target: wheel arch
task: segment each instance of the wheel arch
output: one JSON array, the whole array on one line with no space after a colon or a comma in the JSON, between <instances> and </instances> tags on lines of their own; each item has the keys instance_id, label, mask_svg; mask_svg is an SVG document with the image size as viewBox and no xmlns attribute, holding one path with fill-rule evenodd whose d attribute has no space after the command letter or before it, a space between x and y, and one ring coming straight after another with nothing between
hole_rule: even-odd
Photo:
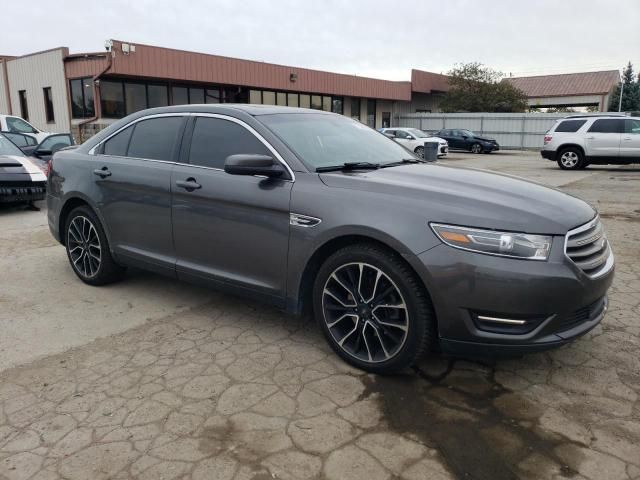
<instances>
[{"instance_id":1,"label":"wheel arch","mask_svg":"<svg viewBox=\"0 0 640 480\"><path fill-rule=\"evenodd\" d=\"M585 148L580 145L576 143L567 143L560 145L556 150L555 160L559 160L561 153L565 150L569 148L576 148L580 151L582 155L584 160L586 160L586 154L584 149Z\"/></svg>"},{"instance_id":2,"label":"wheel arch","mask_svg":"<svg viewBox=\"0 0 640 480\"><path fill-rule=\"evenodd\" d=\"M358 244L373 244L390 252L407 265L420 283L424 290L430 302L434 304L428 288L424 281L412 263L408 261L398 248L396 248L389 242L361 233L354 234L344 234L328 240L316 248L307 261L301 275L297 290L296 302L293 308L294 313L303 314L307 314L311 312L313 303L312 300L313 284L317 274L324 261L332 254L338 250L347 246ZM437 331L437 320L434 325Z\"/></svg>"},{"instance_id":3,"label":"wheel arch","mask_svg":"<svg viewBox=\"0 0 640 480\"><path fill-rule=\"evenodd\" d=\"M101 222L101 225L108 240L111 246L109 231L104 221L97 208L93 205L91 201L83 195L79 193L76 194L71 194L65 198L58 217L58 230L60 233L60 242L64 245L66 245L65 227L68 216L72 210L80 206L86 206L91 209Z\"/></svg>"}]
</instances>

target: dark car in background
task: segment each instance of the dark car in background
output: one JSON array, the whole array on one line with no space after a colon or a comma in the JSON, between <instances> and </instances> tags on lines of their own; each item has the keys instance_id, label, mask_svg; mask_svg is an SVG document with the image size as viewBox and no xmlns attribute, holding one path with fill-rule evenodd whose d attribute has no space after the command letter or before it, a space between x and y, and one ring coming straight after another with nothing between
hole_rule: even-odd
<instances>
[{"instance_id":1,"label":"dark car in background","mask_svg":"<svg viewBox=\"0 0 640 480\"><path fill-rule=\"evenodd\" d=\"M482 137L467 129L444 129L435 133L435 135L448 141L449 149L464 150L477 154L482 153L489 153L500 150L498 142L494 139Z\"/></svg>"},{"instance_id":2,"label":"dark car in background","mask_svg":"<svg viewBox=\"0 0 640 480\"><path fill-rule=\"evenodd\" d=\"M54 157L48 181L48 223L53 236L65 246L71 268L85 284L101 285L121 279L126 266L137 266L173 277L261 299L294 313L313 312L329 344L345 361L372 372L387 373L409 366L426 351L439 348L448 353L517 354L560 346L593 329L604 317L615 261L597 212L582 200L537 184L489 172L426 163L389 138L356 121L330 112L273 106L228 104L175 106L140 111L112 124L77 148L61 150Z\"/></svg>"},{"instance_id":3,"label":"dark car in background","mask_svg":"<svg viewBox=\"0 0 640 480\"><path fill-rule=\"evenodd\" d=\"M73 137L69 134L52 134L48 136L38 144L34 138L30 135L19 133L2 131L0 134L12 141L15 145L19 147L25 155L35 158L42 162L48 162L54 153L63 148L71 146L75 144Z\"/></svg>"}]
</instances>

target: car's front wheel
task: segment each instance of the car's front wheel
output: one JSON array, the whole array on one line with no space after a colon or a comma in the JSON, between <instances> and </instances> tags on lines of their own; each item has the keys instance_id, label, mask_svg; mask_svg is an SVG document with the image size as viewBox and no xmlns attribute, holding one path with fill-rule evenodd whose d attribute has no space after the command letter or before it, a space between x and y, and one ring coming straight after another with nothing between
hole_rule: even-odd
<instances>
[{"instance_id":1,"label":"car's front wheel","mask_svg":"<svg viewBox=\"0 0 640 480\"><path fill-rule=\"evenodd\" d=\"M97 215L87 206L80 206L71 211L66 221L65 230L65 242L68 258L73 270L82 281L91 285L102 285L120 280L125 270L115 262L111 255L106 236Z\"/></svg>"},{"instance_id":2,"label":"car's front wheel","mask_svg":"<svg viewBox=\"0 0 640 480\"><path fill-rule=\"evenodd\" d=\"M329 257L321 267L316 278L313 291L314 313L330 345L339 356L352 365L373 373L392 373L410 366L424 353L428 350L434 337L435 321L432 306L426 291L416 275L402 259L392 252L376 245L360 244L342 248Z\"/></svg>"},{"instance_id":3,"label":"car's front wheel","mask_svg":"<svg viewBox=\"0 0 640 480\"><path fill-rule=\"evenodd\" d=\"M421 158L424 159L424 147L422 146L418 146L413 152Z\"/></svg>"},{"instance_id":4,"label":"car's front wheel","mask_svg":"<svg viewBox=\"0 0 640 480\"><path fill-rule=\"evenodd\" d=\"M471 152L475 154L479 154L482 153L483 149L481 144L477 143L473 143L471 147Z\"/></svg>"},{"instance_id":5,"label":"car's front wheel","mask_svg":"<svg viewBox=\"0 0 640 480\"><path fill-rule=\"evenodd\" d=\"M574 147L570 147L562 150L559 155L557 161L560 168L566 170L575 170L583 168L584 162L584 157L582 151L579 149Z\"/></svg>"}]
</instances>

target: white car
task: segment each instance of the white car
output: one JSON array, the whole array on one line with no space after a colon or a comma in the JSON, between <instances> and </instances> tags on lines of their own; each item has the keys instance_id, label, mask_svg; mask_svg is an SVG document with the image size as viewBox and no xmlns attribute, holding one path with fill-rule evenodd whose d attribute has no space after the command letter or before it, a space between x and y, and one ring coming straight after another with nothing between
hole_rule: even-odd
<instances>
[{"instance_id":1,"label":"white car","mask_svg":"<svg viewBox=\"0 0 640 480\"><path fill-rule=\"evenodd\" d=\"M560 168L567 170L583 169L590 165L614 164L623 165L640 163L640 117L633 117L617 114L609 114L603 113L594 115L573 115L557 121L553 127L545 134L541 154L543 158L557 162Z\"/></svg>"},{"instance_id":2,"label":"white car","mask_svg":"<svg viewBox=\"0 0 640 480\"><path fill-rule=\"evenodd\" d=\"M42 168L24 154L16 145L0 133L0 204L4 203L23 202L31 202L44 199L46 195L46 176Z\"/></svg>"},{"instance_id":3,"label":"white car","mask_svg":"<svg viewBox=\"0 0 640 480\"><path fill-rule=\"evenodd\" d=\"M395 128L384 128L379 131L388 136L406 148L412 151L422 158L424 158L424 146L425 142L432 143L438 143L438 158L447 156L448 152L448 142L445 140L439 137L432 136L416 128L393 127Z\"/></svg>"},{"instance_id":4,"label":"white car","mask_svg":"<svg viewBox=\"0 0 640 480\"><path fill-rule=\"evenodd\" d=\"M0 114L0 131L5 132L18 133L28 135L35 139L37 144L43 141L46 137L50 136L53 132L45 132L38 129L22 118L16 116Z\"/></svg>"}]
</instances>

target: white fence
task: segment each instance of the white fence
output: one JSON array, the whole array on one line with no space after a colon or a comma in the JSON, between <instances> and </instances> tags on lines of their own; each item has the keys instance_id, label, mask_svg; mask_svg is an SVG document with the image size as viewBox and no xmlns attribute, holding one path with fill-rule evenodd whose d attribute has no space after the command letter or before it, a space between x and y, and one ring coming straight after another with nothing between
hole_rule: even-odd
<instances>
[{"instance_id":1,"label":"white fence","mask_svg":"<svg viewBox=\"0 0 640 480\"><path fill-rule=\"evenodd\" d=\"M438 113L418 113L414 114L400 114L395 119L395 126L418 128L423 130L460 129L470 129L479 135L496 139L502 148L513 149L538 149L542 147L544 134L550 129L557 119L567 117L567 113L454 113L450 114Z\"/></svg>"}]
</instances>

